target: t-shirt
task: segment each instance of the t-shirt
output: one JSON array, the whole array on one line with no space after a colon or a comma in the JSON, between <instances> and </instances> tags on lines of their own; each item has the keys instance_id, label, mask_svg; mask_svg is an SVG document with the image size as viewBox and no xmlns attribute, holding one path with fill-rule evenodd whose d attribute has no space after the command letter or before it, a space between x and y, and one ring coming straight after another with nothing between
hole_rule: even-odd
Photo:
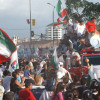
<instances>
[{"instance_id":1,"label":"t-shirt","mask_svg":"<svg viewBox=\"0 0 100 100\"><path fill-rule=\"evenodd\" d=\"M65 68L61 67L59 67L59 69L57 73L57 78L60 79L64 76L66 76L64 75L68 72L67 71Z\"/></svg>"},{"instance_id":2,"label":"t-shirt","mask_svg":"<svg viewBox=\"0 0 100 100\"><path fill-rule=\"evenodd\" d=\"M85 25L82 25L78 24L76 29L77 33L77 36L80 37L85 33Z\"/></svg>"},{"instance_id":3,"label":"t-shirt","mask_svg":"<svg viewBox=\"0 0 100 100\"><path fill-rule=\"evenodd\" d=\"M33 94L29 89L26 88L22 90L19 92L19 98L22 98L24 100L36 100L36 99Z\"/></svg>"},{"instance_id":4,"label":"t-shirt","mask_svg":"<svg viewBox=\"0 0 100 100\"><path fill-rule=\"evenodd\" d=\"M29 62L29 66L33 67L33 63L31 62Z\"/></svg>"},{"instance_id":5,"label":"t-shirt","mask_svg":"<svg viewBox=\"0 0 100 100\"><path fill-rule=\"evenodd\" d=\"M95 32L96 28L96 24L89 21L88 23L87 21L86 28L89 32Z\"/></svg>"},{"instance_id":6,"label":"t-shirt","mask_svg":"<svg viewBox=\"0 0 100 100\"><path fill-rule=\"evenodd\" d=\"M10 84L12 77L13 76L6 76L3 81L3 86L5 90L5 92L9 92L10 90Z\"/></svg>"},{"instance_id":7,"label":"t-shirt","mask_svg":"<svg viewBox=\"0 0 100 100\"><path fill-rule=\"evenodd\" d=\"M21 77L19 76L18 75L17 79L20 84L21 82Z\"/></svg>"},{"instance_id":8,"label":"t-shirt","mask_svg":"<svg viewBox=\"0 0 100 100\"><path fill-rule=\"evenodd\" d=\"M4 88L4 87L0 85L0 100L3 100Z\"/></svg>"},{"instance_id":9,"label":"t-shirt","mask_svg":"<svg viewBox=\"0 0 100 100\"><path fill-rule=\"evenodd\" d=\"M29 75L30 71L26 69L24 72L24 77L29 77Z\"/></svg>"}]
</instances>

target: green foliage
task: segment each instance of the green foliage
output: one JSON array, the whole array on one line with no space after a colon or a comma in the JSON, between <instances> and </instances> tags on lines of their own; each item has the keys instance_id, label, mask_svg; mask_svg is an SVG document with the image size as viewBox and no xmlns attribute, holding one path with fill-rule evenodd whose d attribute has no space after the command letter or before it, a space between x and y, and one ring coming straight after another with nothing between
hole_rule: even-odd
<instances>
[{"instance_id":1,"label":"green foliage","mask_svg":"<svg viewBox=\"0 0 100 100\"><path fill-rule=\"evenodd\" d=\"M80 19L89 20L92 16L93 18L93 16L97 18L97 22L100 23L100 16L99 18L100 14L100 3L95 3L84 0L66 0L66 8L70 17L72 18L76 18Z\"/></svg>"}]
</instances>

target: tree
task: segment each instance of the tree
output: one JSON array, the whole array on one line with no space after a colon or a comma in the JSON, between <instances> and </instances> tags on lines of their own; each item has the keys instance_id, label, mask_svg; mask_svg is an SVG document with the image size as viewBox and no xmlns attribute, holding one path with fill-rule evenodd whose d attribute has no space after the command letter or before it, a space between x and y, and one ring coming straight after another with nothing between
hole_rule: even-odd
<instances>
[{"instance_id":1,"label":"tree","mask_svg":"<svg viewBox=\"0 0 100 100\"><path fill-rule=\"evenodd\" d=\"M100 14L100 3L95 3L84 0L66 0L66 8L70 17L74 19L76 18L79 19L83 19L87 21L88 20L93 16L95 16L97 18L97 22L100 23L100 16L99 18Z\"/></svg>"}]
</instances>

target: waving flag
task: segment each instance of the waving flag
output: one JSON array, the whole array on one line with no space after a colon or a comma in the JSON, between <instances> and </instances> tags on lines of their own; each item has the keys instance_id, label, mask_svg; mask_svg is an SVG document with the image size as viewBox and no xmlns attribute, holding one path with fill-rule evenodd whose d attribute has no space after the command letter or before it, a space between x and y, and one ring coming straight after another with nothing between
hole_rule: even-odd
<instances>
[{"instance_id":1,"label":"waving flag","mask_svg":"<svg viewBox=\"0 0 100 100\"><path fill-rule=\"evenodd\" d=\"M1 29L0 30L0 63L8 61L11 57L11 56L13 53L14 51L15 53L16 48L15 44L13 42L7 34L6 32Z\"/></svg>"},{"instance_id":2,"label":"waving flag","mask_svg":"<svg viewBox=\"0 0 100 100\"><path fill-rule=\"evenodd\" d=\"M57 63L58 65L58 59L57 52L56 48L57 50L57 46L54 51L53 55L51 59L50 64L53 68L56 68Z\"/></svg>"},{"instance_id":3,"label":"waving flag","mask_svg":"<svg viewBox=\"0 0 100 100\"><path fill-rule=\"evenodd\" d=\"M61 12L60 14L61 8L62 3L61 0L58 0L57 7L56 5L56 10L58 14L58 16L62 17L61 16Z\"/></svg>"},{"instance_id":4,"label":"waving flag","mask_svg":"<svg viewBox=\"0 0 100 100\"><path fill-rule=\"evenodd\" d=\"M58 0L57 7L56 5L56 10L58 14L59 18L57 20L58 23L64 23L62 24L66 23L65 17L67 14L67 13L66 9L64 9L62 8L62 4L61 0Z\"/></svg>"}]
</instances>

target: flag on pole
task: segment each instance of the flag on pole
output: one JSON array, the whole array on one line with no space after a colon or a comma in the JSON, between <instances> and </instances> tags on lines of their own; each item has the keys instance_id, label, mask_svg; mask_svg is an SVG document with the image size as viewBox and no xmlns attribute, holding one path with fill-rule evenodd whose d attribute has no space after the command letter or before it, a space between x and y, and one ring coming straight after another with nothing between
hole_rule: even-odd
<instances>
[{"instance_id":1,"label":"flag on pole","mask_svg":"<svg viewBox=\"0 0 100 100\"><path fill-rule=\"evenodd\" d=\"M58 65L58 61L57 50L56 52L57 46L54 51L53 55L51 59L50 64L53 68L56 68L57 63Z\"/></svg>"},{"instance_id":2,"label":"flag on pole","mask_svg":"<svg viewBox=\"0 0 100 100\"><path fill-rule=\"evenodd\" d=\"M16 48L15 44L13 42L7 34L6 32L1 29L0 30L0 63L8 61L11 57L14 52L15 52Z\"/></svg>"},{"instance_id":3,"label":"flag on pole","mask_svg":"<svg viewBox=\"0 0 100 100\"><path fill-rule=\"evenodd\" d=\"M64 22L62 23L66 22L65 18L67 14L67 13L66 9L62 9L64 10L61 12L61 18L60 16L57 20L59 23Z\"/></svg>"}]
</instances>

